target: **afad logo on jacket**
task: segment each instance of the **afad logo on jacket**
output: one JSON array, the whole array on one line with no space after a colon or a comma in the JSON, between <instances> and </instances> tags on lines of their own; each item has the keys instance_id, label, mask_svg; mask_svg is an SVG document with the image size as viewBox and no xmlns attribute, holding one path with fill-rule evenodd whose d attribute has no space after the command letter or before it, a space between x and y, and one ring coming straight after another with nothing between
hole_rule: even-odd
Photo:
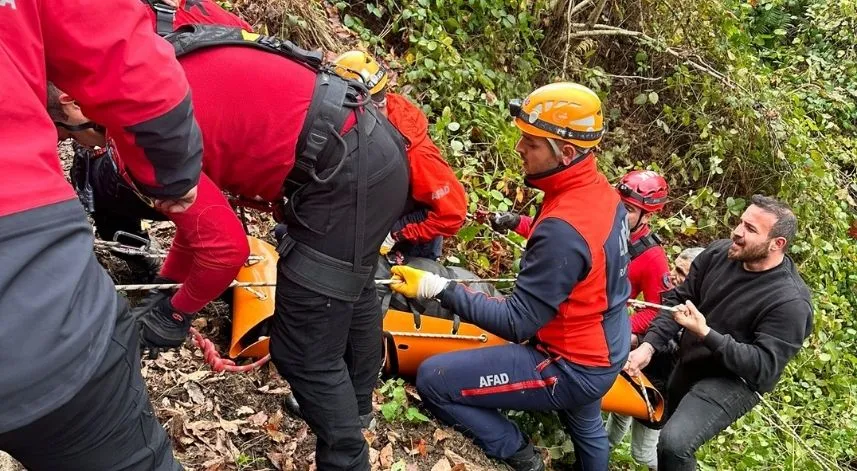
<instances>
[{"instance_id":1,"label":"afad logo on jacket","mask_svg":"<svg viewBox=\"0 0 857 471\"><path fill-rule=\"evenodd\" d=\"M0 7L11 7L12 10L16 10L16 0L0 0Z\"/></svg>"}]
</instances>

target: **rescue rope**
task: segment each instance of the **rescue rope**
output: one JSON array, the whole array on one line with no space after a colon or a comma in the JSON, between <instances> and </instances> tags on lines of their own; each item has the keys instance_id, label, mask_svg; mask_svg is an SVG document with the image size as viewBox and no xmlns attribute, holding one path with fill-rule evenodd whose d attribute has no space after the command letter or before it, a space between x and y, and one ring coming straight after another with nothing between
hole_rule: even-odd
<instances>
[{"instance_id":1,"label":"rescue rope","mask_svg":"<svg viewBox=\"0 0 857 471\"><path fill-rule=\"evenodd\" d=\"M173 283L169 284L133 284L115 285L117 291L138 291L155 289L160 290L180 288L184 284L180 283ZM516 278L488 278L484 279L449 279L452 281L463 284L491 283L510 282L516 281ZM241 282L233 280L228 287L239 287L243 288L256 287L276 287L277 283L268 281L262 282ZM375 280L376 285L387 285L392 284L395 280Z\"/></svg>"},{"instance_id":2,"label":"rescue rope","mask_svg":"<svg viewBox=\"0 0 857 471\"><path fill-rule=\"evenodd\" d=\"M236 365L234 361L221 357L212 341L206 338L194 328L190 327L190 332L192 336L193 342L203 353L204 359L207 364L211 366L212 370L216 372L247 372L262 366L270 360L271 356L269 354L252 363L245 365Z\"/></svg>"},{"instance_id":3,"label":"rescue rope","mask_svg":"<svg viewBox=\"0 0 857 471\"><path fill-rule=\"evenodd\" d=\"M429 338L437 339L460 340L472 340L484 343L488 341L488 338L486 334L482 334L477 336L446 334L434 334L410 332L402 332L384 331L393 336L404 337Z\"/></svg>"},{"instance_id":4,"label":"rescue rope","mask_svg":"<svg viewBox=\"0 0 857 471\"><path fill-rule=\"evenodd\" d=\"M644 307L651 307L656 308L661 310L665 310L673 312L677 311L678 306L667 306L659 304L633 299L629 299L626 303Z\"/></svg>"}]
</instances>

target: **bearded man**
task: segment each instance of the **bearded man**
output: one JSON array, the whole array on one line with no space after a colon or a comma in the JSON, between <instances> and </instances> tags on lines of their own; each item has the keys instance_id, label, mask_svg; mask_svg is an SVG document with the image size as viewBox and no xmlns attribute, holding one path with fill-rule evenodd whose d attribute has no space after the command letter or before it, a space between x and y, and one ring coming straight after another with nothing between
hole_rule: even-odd
<instances>
[{"instance_id":1,"label":"bearded man","mask_svg":"<svg viewBox=\"0 0 857 471\"><path fill-rule=\"evenodd\" d=\"M773 198L755 195L729 240L715 241L693 261L685 282L664 295L664 305L675 306L675 310L661 310L646 333L640 346L631 352L624 369L633 376L646 366L654 353L666 350L669 342L681 328L685 328L678 353L677 364L667 383L667 402L670 416L661 433L658 445L658 470L696 470L695 452L699 447L752 409L761 398L760 394L770 392L778 381L786 365L796 354L812 330L813 311L809 290L786 252L796 233L796 216L786 204Z\"/></svg>"}]
</instances>

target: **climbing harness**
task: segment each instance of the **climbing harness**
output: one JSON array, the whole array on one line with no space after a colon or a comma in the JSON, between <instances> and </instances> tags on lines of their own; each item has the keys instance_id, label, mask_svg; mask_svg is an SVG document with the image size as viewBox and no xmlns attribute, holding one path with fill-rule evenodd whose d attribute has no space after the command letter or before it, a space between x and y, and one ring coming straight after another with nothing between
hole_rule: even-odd
<instances>
[{"instance_id":1,"label":"climbing harness","mask_svg":"<svg viewBox=\"0 0 857 471\"><path fill-rule=\"evenodd\" d=\"M631 261L635 259L651 248L662 245L661 239L653 232L642 237L628 246Z\"/></svg>"}]
</instances>

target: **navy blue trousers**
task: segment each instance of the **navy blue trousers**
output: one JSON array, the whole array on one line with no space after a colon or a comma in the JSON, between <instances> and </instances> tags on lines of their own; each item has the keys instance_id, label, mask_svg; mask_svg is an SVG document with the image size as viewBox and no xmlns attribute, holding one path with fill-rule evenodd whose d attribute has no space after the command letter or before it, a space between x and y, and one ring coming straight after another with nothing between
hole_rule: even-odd
<instances>
[{"instance_id":1,"label":"navy blue trousers","mask_svg":"<svg viewBox=\"0 0 857 471\"><path fill-rule=\"evenodd\" d=\"M551 359L544 353L530 346L513 344L436 355L424 361L417 373L416 384L425 405L436 417L471 437L490 456L501 459L510 457L523 446L526 439L515 423L507 419L498 409L530 411L558 411L571 436L577 459L576 469L606 471L609 455L609 446L600 411L601 398L613 384L618 372L604 373L597 371L587 372L585 368L573 366L563 359Z\"/></svg>"}]
</instances>

